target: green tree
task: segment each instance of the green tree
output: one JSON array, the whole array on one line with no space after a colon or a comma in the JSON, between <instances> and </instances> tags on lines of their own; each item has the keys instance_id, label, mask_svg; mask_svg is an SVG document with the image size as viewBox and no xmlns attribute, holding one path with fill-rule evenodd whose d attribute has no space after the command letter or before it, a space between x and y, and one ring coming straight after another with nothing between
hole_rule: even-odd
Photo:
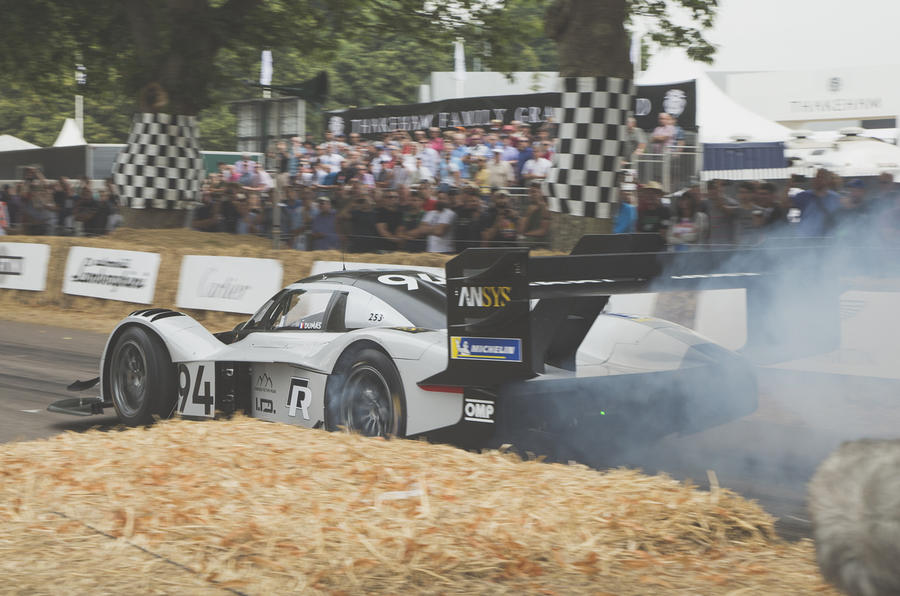
<instances>
[{"instance_id":1,"label":"green tree","mask_svg":"<svg viewBox=\"0 0 900 596\"><path fill-rule=\"evenodd\" d=\"M206 148L233 149L235 120L226 103L253 95L242 81L257 78L260 49L272 49L276 57L274 83L286 84L314 76L321 68L329 71L332 88L327 108L415 102L417 87L432 70L452 70L451 42L457 35L465 38L470 67L476 56L487 69L506 71L561 69L556 42L544 31L545 20L556 28L594 22L585 29L585 46L565 55L602 57L589 63L599 72L626 70L628 53L623 23L638 15L650 26L649 38L658 44L683 46L694 59L708 60L714 48L703 39L701 30L711 25L718 0L673 0L693 16L694 26L677 26L667 17L667 0L507 0L500 2L465 0L438 3L428 0L89 0L0 0L6 44L0 58L0 128L44 144L51 141L71 108L75 87L72 73L77 60L87 65L85 136L95 142L122 142L128 131L130 114L138 110L200 115L201 138ZM571 19L578 10L591 10L590 19Z\"/></svg>"}]
</instances>

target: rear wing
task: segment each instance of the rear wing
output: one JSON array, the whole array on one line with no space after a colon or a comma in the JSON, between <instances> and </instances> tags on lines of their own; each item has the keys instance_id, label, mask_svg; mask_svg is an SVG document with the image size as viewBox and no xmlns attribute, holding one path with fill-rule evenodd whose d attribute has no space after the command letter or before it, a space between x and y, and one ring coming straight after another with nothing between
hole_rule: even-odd
<instances>
[{"instance_id":1,"label":"rear wing","mask_svg":"<svg viewBox=\"0 0 900 596\"><path fill-rule=\"evenodd\" d=\"M657 234L585 235L568 256L530 256L527 248L469 248L446 264L448 368L421 383L456 386L492 386L515 380L528 379L544 371L544 363L573 368L574 352L612 294L668 291L746 288L748 339L745 351L760 360L776 361L834 350L840 343L840 275L863 275L869 268L885 275L885 263L891 275L900 275L900 251L880 249L839 250L806 241L793 240L759 248L666 252L662 240Z\"/></svg>"}]
</instances>

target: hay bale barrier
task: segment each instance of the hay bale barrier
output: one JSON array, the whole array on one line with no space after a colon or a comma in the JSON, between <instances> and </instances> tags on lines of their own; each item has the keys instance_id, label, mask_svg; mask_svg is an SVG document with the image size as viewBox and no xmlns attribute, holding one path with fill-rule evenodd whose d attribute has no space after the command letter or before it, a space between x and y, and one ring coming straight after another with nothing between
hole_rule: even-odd
<instances>
[{"instance_id":1,"label":"hay bale barrier","mask_svg":"<svg viewBox=\"0 0 900 596\"><path fill-rule=\"evenodd\" d=\"M62 283L69 247L82 246L158 253L161 257L153 306L180 310L207 324L212 331L226 330L247 319L248 315L186 309L179 309L175 303L182 257L186 255L213 255L276 259L282 262L284 285L308 276L314 260L408 264L443 267L449 256L421 253L354 254L337 251L299 251L287 249L275 250L271 248L271 240L255 236L218 233L203 233L185 229L119 229L109 236L92 238L43 236L5 236L2 241L41 243L51 246L46 292L9 290L0 290L0 318L28 322L39 322L71 328L108 332L126 315L143 306L139 304L62 294Z\"/></svg>"},{"instance_id":2,"label":"hay bale barrier","mask_svg":"<svg viewBox=\"0 0 900 596\"><path fill-rule=\"evenodd\" d=\"M715 486L710 493L663 476L650 477L628 469L599 472L583 466L523 461L508 452L474 453L418 441L370 439L237 417L210 422L166 421L149 428L62 434L48 440L0 444L0 592L37 594L283 594L474 594L836 594L819 576L810 540L788 543L775 536L772 518L754 503ZM314 260L342 260L340 252L273 251L267 239L176 230L121 230L105 238L7 237L3 240L45 243L51 246L47 292L0 291L0 318L106 332L137 305L61 294L61 283L68 247L79 245L161 253L161 263L154 305L174 308L182 255L221 255L280 259L286 284L307 275ZM442 266L446 256L398 253L387 255L343 255L347 260ZM232 328L245 315L185 310L214 331Z\"/></svg>"},{"instance_id":3,"label":"hay bale barrier","mask_svg":"<svg viewBox=\"0 0 900 596\"><path fill-rule=\"evenodd\" d=\"M505 452L474 453L418 441L374 439L238 418L213 422L165 421L152 427L107 432L65 433L49 440L0 445L0 585L19 593L175 593L572 594L786 594L833 593L819 578L811 542L787 543L775 536L772 518L756 505L722 488L706 492L663 476L649 477L624 468L603 473L581 466L523 461Z\"/></svg>"}]
</instances>

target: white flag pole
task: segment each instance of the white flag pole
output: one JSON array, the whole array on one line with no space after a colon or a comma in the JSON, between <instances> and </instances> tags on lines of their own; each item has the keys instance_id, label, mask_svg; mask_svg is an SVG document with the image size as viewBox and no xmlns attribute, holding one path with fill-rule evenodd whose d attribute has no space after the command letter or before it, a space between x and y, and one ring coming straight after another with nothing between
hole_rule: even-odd
<instances>
[{"instance_id":1,"label":"white flag pole","mask_svg":"<svg viewBox=\"0 0 900 596\"><path fill-rule=\"evenodd\" d=\"M267 87L271 84L273 69L272 52L269 50L263 50L261 58L260 81L260 85ZM271 97L271 90L267 88L264 88L262 97L267 98Z\"/></svg>"},{"instance_id":2,"label":"white flag pole","mask_svg":"<svg viewBox=\"0 0 900 596\"><path fill-rule=\"evenodd\" d=\"M456 97L460 98L464 96L464 84L466 77L466 72L464 48L464 38L458 37L454 43L454 77L456 81Z\"/></svg>"}]
</instances>

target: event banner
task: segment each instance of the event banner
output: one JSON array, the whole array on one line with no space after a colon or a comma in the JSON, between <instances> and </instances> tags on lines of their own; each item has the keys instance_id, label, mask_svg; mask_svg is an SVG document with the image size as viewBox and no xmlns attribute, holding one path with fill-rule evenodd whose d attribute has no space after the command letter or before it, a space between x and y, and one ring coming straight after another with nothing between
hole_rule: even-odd
<instances>
[{"instance_id":1,"label":"event banner","mask_svg":"<svg viewBox=\"0 0 900 596\"><path fill-rule=\"evenodd\" d=\"M437 127L443 130L458 127L481 127L487 130L495 120L504 125L516 120L536 127L553 119L554 109L560 106L560 93L536 93L515 95L474 97L445 100L427 103L372 107L325 112L326 129L337 135L356 133L367 139L381 138L384 134L398 130L413 131ZM650 131L657 126L658 113L667 111L678 118L678 125L687 130L696 131L696 86L694 80L670 84L637 86L634 113L641 128Z\"/></svg>"},{"instance_id":2,"label":"event banner","mask_svg":"<svg viewBox=\"0 0 900 596\"><path fill-rule=\"evenodd\" d=\"M662 112L666 112L675 117L679 126L685 130L692 131L697 131L697 123L696 119L697 107L696 84L694 80L662 85L649 85L637 86L635 100L634 113L638 126L648 132L652 131L658 124L658 115Z\"/></svg>"},{"instance_id":3,"label":"event banner","mask_svg":"<svg viewBox=\"0 0 900 596\"><path fill-rule=\"evenodd\" d=\"M152 304L161 256L155 253L74 246L70 249L67 258L62 288L63 293L105 299L146 304Z\"/></svg>"},{"instance_id":4,"label":"event banner","mask_svg":"<svg viewBox=\"0 0 900 596\"><path fill-rule=\"evenodd\" d=\"M177 307L206 310L251 314L257 311L269 298L282 289L283 268L280 261L271 259L213 256L192 256L183 257L181 267L176 302Z\"/></svg>"},{"instance_id":5,"label":"event banner","mask_svg":"<svg viewBox=\"0 0 900 596\"><path fill-rule=\"evenodd\" d=\"M46 287L46 280L51 246L43 244L0 242L0 289L8 289L38 291L44 291Z\"/></svg>"}]
</instances>

